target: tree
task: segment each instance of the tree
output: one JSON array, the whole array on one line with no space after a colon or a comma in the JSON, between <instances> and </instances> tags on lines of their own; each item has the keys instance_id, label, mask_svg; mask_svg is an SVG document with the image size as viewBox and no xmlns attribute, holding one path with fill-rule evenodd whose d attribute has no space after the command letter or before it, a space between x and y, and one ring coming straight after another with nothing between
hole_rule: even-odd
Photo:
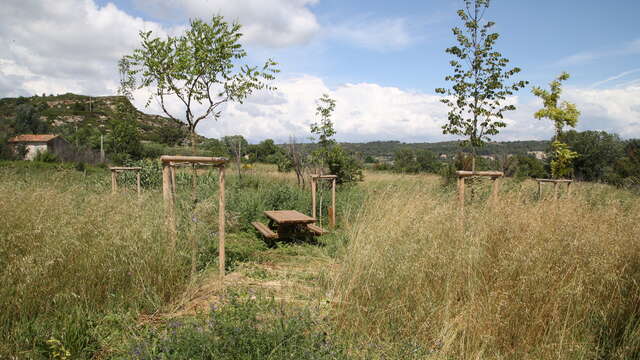
<instances>
[{"instance_id":1,"label":"tree","mask_svg":"<svg viewBox=\"0 0 640 360\"><path fill-rule=\"evenodd\" d=\"M142 153L142 147L140 141L140 137L136 120L125 107L123 104L118 104L118 116L114 119L110 121L110 135L107 142L110 151L112 160L118 163L122 163L130 159L139 159Z\"/></svg>"},{"instance_id":2,"label":"tree","mask_svg":"<svg viewBox=\"0 0 640 360\"><path fill-rule=\"evenodd\" d=\"M311 124L311 133L317 136L320 148L314 152L315 157L318 159L322 166L327 165L328 157L332 147L337 143L333 138L336 132L333 127L333 123L331 119L332 114L336 106L335 100L331 99L328 94L323 94L321 98L318 101L316 109L316 116L320 117L319 121Z\"/></svg>"},{"instance_id":3,"label":"tree","mask_svg":"<svg viewBox=\"0 0 640 360\"><path fill-rule=\"evenodd\" d=\"M570 175L572 170L571 165L574 159L578 157L578 154L570 149L567 144L561 142L562 132L565 125L575 127L577 123L580 113L574 104L565 101L558 106L559 99L562 91L561 86L561 82L569 79L569 73L563 72L560 76L551 82L549 91L536 86L532 90L533 94L542 99L544 107L536 112L533 116L537 119L547 118L554 122L555 130L555 136L552 142L551 173L553 178L559 178Z\"/></svg>"},{"instance_id":4,"label":"tree","mask_svg":"<svg viewBox=\"0 0 640 360\"><path fill-rule=\"evenodd\" d=\"M440 168L440 164L437 159L436 155L432 152L428 150L421 149L416 151L416 161L419 167L420 171L424 172L433 173L437 173Z\"/></svg>"},{"instance_id":5,"label":"tree","mask_svg":"<svg viewBox=\"0 0 640 360\"><path fill-rule=\"evenodd\" d=\"M15 130L17 134L26 134L24 133L39 134L50 132L50 128L48 124L40 119L37 110L31 105L26 103L18 106L16 109Z\"/></svg>"},{"instance_id":6,"label":"tree","mask_svg":"<svg viewBox=\"0 0 640 360\"><path fill-rule=\"evenodd\" d=\"M141 48L135 49L132 54L124 56L119 62L121 77L120 92L131 97L134 90L146 88L152 89L147 105L154 99L158 100L165 114L176 121L178 117L167 109L168 98L177 98L182 106L192 139L192 147L195 148L195 129L200 122L208 118L219 119L222 111L221 107L224 103L237 101L241 103L254 91L261 89L276 89L266 84L279 72L274 61L269 58L262 67L238 64L248 54L239 42L242 35L240 31L241 25L237 23L227 23L221 15L212 16L211 24L198 19L190 21L190 26L183 35L163 39L153 36L152 31L140 32ZM194 113L197 105L204 106L204 111L198 114Z\"/></svg>"},{"instance_id":7,"label":"tree","mask_svg":"<svg viewBox=\"0 0 640 360\"><path fill-rule=\"evenodd\" d=\"M469 145L473 148L472 170L475 170L475 158L477 154L477 148L481 147L507 125L503 120L504 112L515 110L515 105L506 103L506 98L527 85L527 81L510 82L509 79L521 71L518 67L507 69L509 60L494 48L500 34L489 32L495 23L490 21L483 21L485 11L489 8L490 0L465 0L465 9L458 10L458 15L464 24L464 30L458 27L451 29L459 44L446 49L446 53L452 54L456 58L449 63L453 69L453 73L444 79L453 83L450 89L438 88L436 92L446 96L441 101L449 107L448 121L442 128L444 133L466 137L461 146Z\"/></svg>"},{"instance_id":8,"label":"tree","mask_svg":"<svg viewBox=\"0 0 640 360\"><path fill-rule=\"evenodd\" d=\"M415 153L409 148L405 148L399 150L395 152L394 157L394 170L398 172L405 173L416 173L420 171L420 167L416 159Z\"/></svg>"},{"instance_id":9,"label":"tree","mask_svg":"<svg viewBox=\"0 0 640 360\"><path fill-rule=\"evenodd\" d=\"M579 179L586 181L607 181L614 172L614 166L619 159L623 158L624 154L624 144L618 135L609 133L602 131L590 131L578 132L574 130L570 130L562 135L562 141L567 144L570 148L581 155L573 161L573 165L575 176Z\"/></svg>"}]
</instances>

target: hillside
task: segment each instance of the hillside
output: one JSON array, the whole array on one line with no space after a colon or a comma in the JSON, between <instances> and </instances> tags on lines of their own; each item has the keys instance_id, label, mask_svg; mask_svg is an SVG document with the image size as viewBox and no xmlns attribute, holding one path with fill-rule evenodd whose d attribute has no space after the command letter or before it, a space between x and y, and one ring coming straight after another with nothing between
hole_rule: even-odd
<instances>
[{"instance_id":1,"label":"hillside","mask_svg":"<svg viewBox=\"0 0 640 360\"><path fill-rule=\"evenodd\" d=\"M163 133L171 133L177 138L183 137L188 133L184 124L162 116L146 114L136 109L125 96L109 96L93 97L68 93L63 95L51 96L41 96L10 98L0 99L0 121L15 118L17 110L20 105L27 104L32 106L38 114L39 118L49 124L55 133L68 136L81 131L95 133L106 133L109 121L118 118L118 105L122 103L124 112L133 115L136 120L142 139L147 140L162 142Z\"/></svg>"}]
</instances>

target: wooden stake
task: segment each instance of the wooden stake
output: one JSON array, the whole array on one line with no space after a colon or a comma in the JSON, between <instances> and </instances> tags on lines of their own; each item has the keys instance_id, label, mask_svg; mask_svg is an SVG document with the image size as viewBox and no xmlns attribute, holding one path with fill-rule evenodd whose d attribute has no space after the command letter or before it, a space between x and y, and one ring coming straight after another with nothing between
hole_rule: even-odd
<instances>
[{"instance_id":1,"label":"wooden stake","mask_svg":"<svg viewBox=\"0 0 640 360\"><path fill-rule=\"evenodd\" d=\"M141 176L140 171L137 171L136 174L137 189L138 197L142 196L141 195Z\"/></svg>"},{"instance_id":2,"label":"wooden stake","mask_svg":"<svg viewBox=\"0 0 640 360\"><path fill-rule=\"evenodd\" d=\"M554 199L557 199L558 197L558 182L554 182Z\"/></svg>"},{"instance_id":3,"label":"wooden stake","mask_svg":"<svg viewBox=\"0 0 640 360\"><path fill-rule=\"evenodd\" d=\"M567 195L570 196L572 192L572 182L568 182L567 185Z\"/></svg>"},{"instance_id":4,"label":"wooden stake","mask_svg":"<svg viewBox=\"0 0 640 360\"><path fill-rule=\"evenodd\" d=\"M220 280L222 285L224 285L225 265L225 169L223 165L219 169L219 210L218 208L219 216L219 262Z\"/></svg>"},{"instance_id":5,"label":"wooden stake","mask_svg":"<svg viewBox=\"0 0 640 360\"><path fill-rule=\"evenodd\" d=\"M311 180L312 204L312 215L310 215L314 218L316 218L316 195L317 197L316 190L316 181L313 177Z\"/></svg>"},{"instance_id":6,"label":"wooden stake","mask_svg":"<svg viewBox=\"0 0 640 360\"><path fill-rule=\"evenodd\" d=\"M332 206L330 210L330 226L332 229L335 228L336 224L336 179L332 179Z\"/></svg>"},{"instance_id":7,"label":"wooden stake","mask_svg":"<svg viewBox=\"0 0 640 360\"><path fill-rule=\"evenodd\" d=\"M542 189L541 184L542 184L539 180L538 182L538 200L541 200L542 198Z\"/></svg>"},{"instance_id":8,"label":"wooden stake","mask_svg":"<svg viewBox=\"0 0 640 360\"><path fill-rule=\"evenodd\" d=\"M499 192L500 183L498 182L500 181L498 177L494 177L493 179L492 177L493 183L493 189L492 196L493 200L497 203Z\"/></svg>"},{"instance_id":9,"label":"wooden stake","mask_svg":"<svg viewBox=\"0 0 640 360\"><path fill-rule=\"evenodd\" d=\"M112 194L115 194L117 190L117 172L114 170L111 171L112 189Z\"/></svg>"},{"instance_id":10,"label":"wooden stake","mask_svg":"<svg viewBox=\"0 0 640 360\"><path fill-rule=\"evenodd\" d=\"M465 193L465 181L464 177L458 177L458 194L459 206L461 210L464 209Z\"/></svg>"},{"instance_id":11,"label":"wooden stake","mask_svg":"<svg viewBox=\"0 0 640 360\"><path fill-rule=\"evenodd\" d=\"M196 164L192 164L192 199L195 209L195 205L197 201L196 191L197 187L197 171Z\"/></svg>"},{"instance_id":12,"label":"wooden stake","mask_svg":"<svg viewBox=\"0 0 640 360\"><path fill-rule=\"evenodd\" d=\"M173 193L171 189L172 185L171 171L172 167L169 165L163 164L163 195L165 211L165 221L169 235L170 239L170 243L171 249L175 249L176 245L176 228L174 214Z\"/></svg>"},{"instance_id":13,"label":"wooden stake","mask_svg":"<svg viewBox=\"0 0 640 360\"><path fill-rule=\"evenodd\" d=\"M171 188L173 193L176 194L176 169L174 166L170 166L171 182L172 186Z\"/></svg>"}]
</instances>

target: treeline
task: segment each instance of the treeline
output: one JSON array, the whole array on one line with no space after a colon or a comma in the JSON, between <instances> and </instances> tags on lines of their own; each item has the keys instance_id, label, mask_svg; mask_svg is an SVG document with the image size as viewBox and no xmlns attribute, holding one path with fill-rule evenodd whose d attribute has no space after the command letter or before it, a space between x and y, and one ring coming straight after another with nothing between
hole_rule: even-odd
<instances>
[{"instance_id":1,"label":"treeline","mask_svg":"<svg viewBox=\"0 0 640 360\"><path fill-rule=\"evenodd\" d=\"M580 155L573 161L572 176L575 180L607 183L619 186L640 186L640 139L623 140L618 135L600 131L586 131L580 132L571 130L563 133L561 141L565 143ZM393 162L375 162L371 168L378 170L390 170L402 173L417 173L421 172L436 173L442 173L448 171L450 167L456 170L469 170L471 166L471 155L462 151L458 147L458 153L454 157L441 158L433 151L406 146L394 152ZM546 160L541 160L525 153L516 154L503 152L489 156L479 156L476 160L476 170L497 170L504 171L507 176L541 178L550 177L550 163ZM547 148L541 149L549 154L551 150L549 146L550 142L546 142Z\"/></svg>"}]
</instances>

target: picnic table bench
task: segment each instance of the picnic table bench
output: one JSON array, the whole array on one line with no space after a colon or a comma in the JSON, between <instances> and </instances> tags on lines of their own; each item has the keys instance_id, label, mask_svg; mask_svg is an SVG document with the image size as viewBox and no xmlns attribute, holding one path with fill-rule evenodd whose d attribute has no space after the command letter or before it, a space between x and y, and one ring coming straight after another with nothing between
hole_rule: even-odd
<instances>
[{"instance_id":1,"label":"picnic table bench","mask_svg":"<svg viewBox=\"0 0 640 360\"><path fill-rule=\"evenodd\" d=\"M294 210L275 210L273 211L264 211L265 216L269 219L269 226L259 222L252 222L252 224L266 239L283 239L290 238L294 235L306 232L315 235L323 235L327 231L314 224L316 219Z\"/></svg>"}]
</instances>

